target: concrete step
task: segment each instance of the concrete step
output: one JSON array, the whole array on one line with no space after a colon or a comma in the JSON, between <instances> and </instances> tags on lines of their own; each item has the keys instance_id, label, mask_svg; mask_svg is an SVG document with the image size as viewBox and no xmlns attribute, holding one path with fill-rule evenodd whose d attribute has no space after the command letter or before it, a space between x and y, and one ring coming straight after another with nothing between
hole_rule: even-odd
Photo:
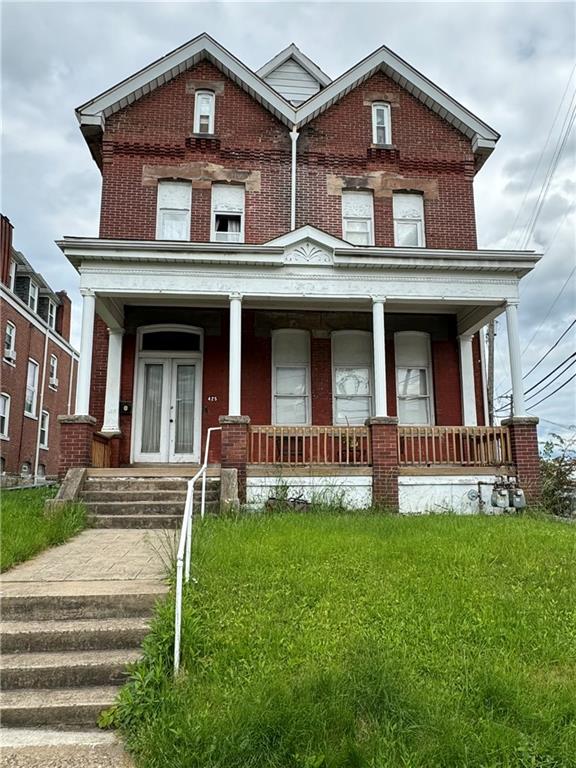
<instances>
[{"instance_id":1,"label":"concrete step","mask_svg":"<svg viewBox=\"0 0 576 768\"><path fill-rule=\"evenodd\" d=\"M153 502L158 501L178 503L183 506L186 499L186 491L168 491L146 490L142 491L138 490L127 490L121 491L110 489L109 490L89 491L82 492L82 500L84 503L107 502L123 502L127 503L138 502ZM195 500L201 499L201 492L195 493Z\"/></svg>"},{"instance_id":2,"label":"concrete step","mask_svg":"<svg viewBox=\"0 0 576 768\"><path fill-rule=\"evenodd\" d=\"M41 621L78 620L147 617L151 615L156 602L165 595L167 588L163 583L132 579L127 581L50 582L26 584L13 583L2 585L2 621L26 621L33 617L36 622Z\"/></svg>"},{"instance_id":3,"label":"concrete step","mask_svg":"<svg viewBox=\"0 0 576 768\"><path fill-rule=\"evenodd\" d=\"M2 676L0 682L0 688L4 690L77 687L82 686L107 686L120 685L125 681L127 665L137 661L141 654L140 649L115 649L100 651L74 651L6 654L2 654Z\"/></svg>"},{"instance_id":4,"label":"concrete step","mask_svg":"<svg viewBox=\"0 0 576 768\"><path fill-rule=\"evenodd\" d=\"M88 516L88 525L93 528L117 528L124 529L129 528L170 529L180 528L182 524L182 515L154 514L147 515L141 514L121 514L103 515L100 514Z\"/></svg>"},{"instance_id":5,"label":"concrete step","mask_svg":"<svg viewBox=\"0 0 576 768\"><path fill-rule=\"evenodd\" d=\"M135 515L139 514L144 515L163 515L182 516L184 512L184 502L158 501L110 501L108 502L94 502L85 504L87 513L93 515ZM219 500L212 495L206 498L206 506L210 505L210 511L213 511L214 506L219 504ZM200 511L200 503L198 499L195 505L196 511Z\"/></svg>"},{"instance_id":6,"label":"concrete step","mask_svg":"<svg viewBox=\"0 0 576 768\"><path fill-rule=\"evenodd\" d=\"M44 621L29 621L3 622L0 628L0 641L3 653L44 652L76 650L78 651L99 650L139 647L149 630L149 620L143 617L132 618Z\"/></svg>"},{"instance_id":7,"label":"concrete step","mask_svg":"<svg viewBox=\"0 0 576 768\"><path fill-rule=\"evenodd\" d=\"M118 692L117 686L91 686L72 689L64 688L4 691L0 696L0 713L3 727L28 727L32 724L37 727L67 728L76 727L94 727L101 711L112 705Z\"/></svg>"},{"instance_id":8,"label":"concrete step","mask_svg":"<svg viewBox=\"0 0 576 768\"><path fill-rule=\"evenodd\" d=\"M186 492L189 478L184 479L180 478L127 478L105 477L87 478L82 489L86 492L111 490L118 491L177 491ZM219 490L220 484L220 478L207 478L206 487L215 490ZM201 483L199 481L196 486L200 487Z\"/></svg>"}]
</instances>

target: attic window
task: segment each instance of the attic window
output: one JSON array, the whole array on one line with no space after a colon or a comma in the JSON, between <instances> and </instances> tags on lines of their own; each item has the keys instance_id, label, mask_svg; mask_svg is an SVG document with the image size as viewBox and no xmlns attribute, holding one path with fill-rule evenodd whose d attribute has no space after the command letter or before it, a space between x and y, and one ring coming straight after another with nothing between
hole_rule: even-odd
<instances>
[{"instance_id":1,"label":"attic window","mask_svg":"<svg viewBox=\"0 0 576 768\"><path fill-rule=\"evenodd\" d=\"M214 134L214 118L215 94L211 91L197 91L195 95L194 122L194 133L201 134Z\"/></svg>"},{"instance_id":2,"label":"attic window","mask_svg":"<svg viewBox=\"0 0 576 768\"><path fill-rule=\"evenodd\" d=\"M391 119L390 104L385 102L374 102L372 105L372 120L373 144L383 146L392 144L391 133Z\"/></svg>"}]
</instances>

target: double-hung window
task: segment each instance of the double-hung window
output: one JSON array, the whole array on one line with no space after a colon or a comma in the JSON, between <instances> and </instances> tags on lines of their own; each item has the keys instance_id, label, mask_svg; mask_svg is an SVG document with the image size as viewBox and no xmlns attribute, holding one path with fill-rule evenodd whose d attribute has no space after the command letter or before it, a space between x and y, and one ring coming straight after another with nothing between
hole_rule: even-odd
<instances>
[{"instance_id":1,"label":"double-hung window","mask_svg":"<svg viewBox=\"0 0 576 768\"><path fill-rule=\"evenodd\" d=\"M24 412L30 416L35 416L36 412L36 408L38 384L38 373L39 367L37 362L29 358L28 364Z\"/></svg>"},{"instance_id":2,"label":"double-hung window","mask_svg":"<svg viewBox=\"0 0 576 768\"><path fill-rule=\"evenodd\" d=\"M191 182L169 181L159 181L157 197L157 215L156 240L190 240L191 203L192 191Z\"/></svg>"},{"instance_id":3,"label":"double-hung window","mask_svg":"<svg viewBox=\"0 0 576 768\"><path fill-rule=\"evenodd\" d=\"M48 324L51 329L55 329L56 325L56 304L50 300L48 302L47 320Z\"/></svg>"},{"instance_id":4,"label":"double-hung window","mask_svg":"<svg viewBox=\"0 0 576 768\"><path fill-rule=\"evenodd\" d=\"M52 388L57 389L58 385L58 359L56 355L51 355L49 365L49 386Z\"/></svg>"},{"instance_id":5,"label":"double-hung window","mask_svg":"<svg viewBox=\"0 0 576 768\"><path fill-rule=\"evenodd\" d=\"M32 309L33 312L37 312L38 298L38 285L31 280L29 282L28 302L28 306Z\"/></svg>"},{"instance_id":6,"label":"double-hung window","mask_svg":"<svg viewBox=\"0 0 576 768\"><path fill-rule=\"evenodd\" d=\"M194 118L194 133L201 134L214 134L215 95L212 91L202 91L196 91L195 97Z\"/></svg>"},{"instance_id":7,"label":"double-hung window","mask_svg":"<svg viewBox=\"0 0 576 768\"><path fill-rule=\"evenodd\" d=\"M424 217L424 203L422 194L404 193L394 193L393 198L394 236L395 246L404 247L425 247Z\"/></svg>"},{"instance_id":8,"label":"double-hung window","mask_svg":"<svg viewBox=\"0 0 576 768\"><path fill-rule=\"evenodd\" d=\"M43 410L41 414L40 425L40 448L47 449L49 441L49 413Z\"/></svg>"},{"instance_id":9,"label":"double-hung window","mask_svg":"<svg viewBox=\"0 0 576 768\"><path fill-rule=\"evenodd\" d=\"M343 239L355 245L370 246L374 244L373 229L374 216L373 211L373 197L371 191L358 191L344 190L342 194Z\"/></svg>"},{"instance_id":10,"label":"double-hung window","mask_svg":"<svg viewBox=\"0 0 576 768\"><path fill-rule=\"evenodd\" d=\"M10 322L7 322L5 331L4 350L3 356L6 361L14 363L16 358L15 344L16 340L16 328L14 324Z\"/></svg>"},{"instance_id":11,"label":"double-hung window","mask_svg":"<svg viewBox=\"0 0 576 768\"><path fill-rule=\"evenodd\" d=\"M334 424L362 425L372 413L373 387L373 351L372 334L364 331L336 331L332 335L333 395Z\"/></svg>"},{"instance_id":12,"label":"double-hung window","mask_svg":"<svg viewBox=\"0 0 576 768\"><path fill-rule=\"evenodd\" d=\"M432 392L431 355L430 337L428 333L407 331L395 333L396 383L399 424L412 425L432 425L434 422Z\"/></svg>"},{"instance_id":13,"label":"double-hung window","mask_svg":"<svg viewBox=\"0 0 576 768\"><path fill-rule=\"evenodd\" d=\"M305 425L310 423L310 347L309 332L302 330L285 329L274 331L272 337L272 353L273 423L283 425Z\"/></svg>"},{"instance_id":14,"label":"double-hung window","mask_svg":"<svg viewBox=\"0 0 576 768\"><path fill-rule=\"evenodd\" d=\"M0 393L0 438L9 439L9 427L10 405L11 396L5 393Z\"/></svg>"},{"instance_id":15,"label":"double-hung window","mask_svg":"<svg viewBox=\"0 0 576 768\"><path fill-rule=\"evenodd\" d=\"M391 113L390 104L385 102L374 102L372 105L372 120L373 144L384 146L392 144L391 123Z\"/></svg>"},{"instance_id":16,"label":"double-hung window","mask_svg":"<svg viewBox=\"0 0 576 768\"><path fill-rule=\"evenodd\" d=\"M217 242L225 242L240 243L244 242L244 217L245 195L243 186L224 184L212 184L212 213L211 240Z\"/></svg>"}]
</instances>

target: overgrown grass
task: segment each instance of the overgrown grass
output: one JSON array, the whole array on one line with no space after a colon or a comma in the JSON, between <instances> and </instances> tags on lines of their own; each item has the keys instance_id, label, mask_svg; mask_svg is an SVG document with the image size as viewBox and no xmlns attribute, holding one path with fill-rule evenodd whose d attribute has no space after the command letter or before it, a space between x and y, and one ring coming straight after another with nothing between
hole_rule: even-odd
<instances>
[{"instance_id":1,"label":"overgrown grass","mask_svg":"<svg viewBox=\"0 0 576 768\"><path fill-rule=\"evenodd\" d=\"M207 521L196 531L193 572L197 581L184 593L183 672L175 683L172 677L173 601L161 605L141 663L106 721L119 725L140 766L151 768L347 768L413 768L568 768L576 765L576 529L540 519L441 516L407 518L383 515L284 514Z\"/></svg>"},{"instance_id":2,"label":"overgrown grass","mask_svg":"<svg viewBox=\"0 0 576 768\"><path fill-rule=\"evenodd\" d=\"M51 513L44 513L44 502L55 495L56 490L53 486L30 489L3 491L1 497L0 536L0 571L4 571L16 564L26 560L47 547L62 543L81 530L85 524L85 515L83 507L78 504L71 504Z\"/></svg>"}]
</instances>

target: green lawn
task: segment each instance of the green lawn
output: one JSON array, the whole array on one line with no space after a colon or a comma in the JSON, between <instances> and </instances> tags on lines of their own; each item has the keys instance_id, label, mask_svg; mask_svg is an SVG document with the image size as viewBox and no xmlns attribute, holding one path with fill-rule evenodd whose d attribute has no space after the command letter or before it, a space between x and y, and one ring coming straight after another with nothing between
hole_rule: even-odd
<instances>
[{"instance_id":1,"label":"green lawn","mask_svg":"<svg viewBox=\"0 0 576 768\"><path fill-rule=\"evenodd\" d=\"M46 499L54 497L57 489L53 487L40 487L31 489L2 491L1 498L0 533L0 571L4 571L16 564L28 559L47 547L64 542L84 527L84 510L78 505L69 505L55 512L44 514L44 504Z\"/></svg>"},{"instance_id":2,"label":"green lawn","mask_svg":"<svg viewBox=\"0 0 576 768\"><path fill-rule=\"evenodd\" d=\"M119 705L107 721L119 725L140 766L162 768L312 768L328 767L418 768L453 767L566 768L576 765L576 528L542 519L438 516L410 518L364 514L321 515L287 514L206 521L196 532L193 573L197 581L185 594L183 641L184 671L176 683L172 678L172 602L160 606L144 660L122 692Z\"/></svg>"}]
</instances>

